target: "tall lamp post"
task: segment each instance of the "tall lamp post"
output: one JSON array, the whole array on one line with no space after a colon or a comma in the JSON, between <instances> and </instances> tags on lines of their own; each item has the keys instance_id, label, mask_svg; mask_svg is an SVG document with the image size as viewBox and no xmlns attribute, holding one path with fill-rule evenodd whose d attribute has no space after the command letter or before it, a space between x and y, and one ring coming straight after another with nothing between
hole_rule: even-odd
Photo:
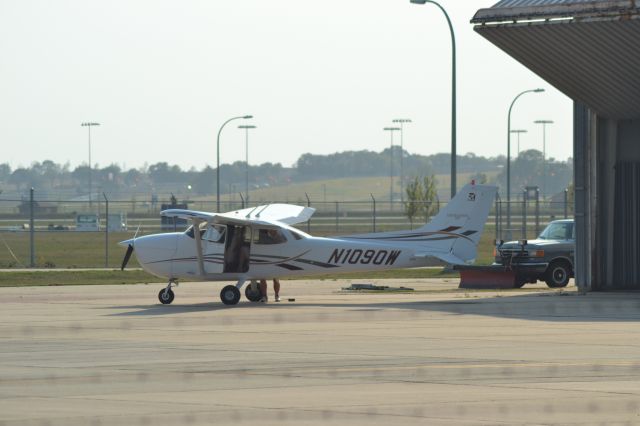
<instances>
[{"instance_id":1,"label":"tall lamp post","mask_svg":"<svg viewBox=\"0 0 640 426\"><path fill-rule=\"evenodd\" d=\"M227 124L231 121L238 119L250 119L254 117L251 115L246 115L240 116L233 117L224 122L219 129L217 136L217 160L216 175L217 183L216 181L217 208L217 212L220 212L220 135L222 131L226 124Z\"/></svg>"},{"instance_id":2,"label":"tall lamp post","mask_svg":"<svg viewBox=\"0 0 640 426\"><path fill-rule=\"evenodd\" d=\"M551 120L537 120L533 122L536 124L542 124L543 128L543 160L542 175L543 183L542 194L543 200L546 195L546 190L546 125L555 123Z\"/></svg>"},{"instance_id":3,"label":"tall lamp post","mask_svg":"<svg viewBox=\"0 0 640 426\"><path fill-rule=\"evenodd\" d=\"M457 156L456 151L456 47L454 30L449 16L444 8L440 4L435 1L429 0L410 0L411 3L420 4L430 3L435 5L443 12L450 30L452 51L452 75L451 106L451 199L456 195L456 157Z\"/></svg>"},{"instance_id":4,"label":"tall lamp post","mask_svg":"<svg viewBox=\"0 0 640 426\"><path fill-rule=\"evenodd\" d=\"M513 100L509 108L508 113L508 126L507 157L507 238L511 240L511 212L510 197L511 193L510 170L510 163L511 129L511 115L512 109L516 101L523 95L529 93L540 93L545 91L541 88L537 88L535 89L525 90L517 95Z\"/></svg>"},{"instance_id":5,"label":"tall lamp post","mask_svg":"<svg viewBox=\"0 0 640 426\"><path fill-rule=\"evenodd\" d=\"M254 125L239 125L238 128L245 130L245 154L246 154L245 158L246 168L245 177L246 183L245 187L246 195L246 203L248 208L249 198L249 168L248 157L249 159L248 152L248 137L249 129L254 129L257 127Z\"/></svg>"},{"instance_id":6,"label":"tall lamp post","mask_svg":"<svg viewBox=\"0 0 640 426\"><path fill-rule=\"evenodd\" d=\"M400 134L401 138L400 147L401 147L400 154L400 186L401 202L404 202L404 191L403 186L404 178L403 159L404 155L403 142L403 127L404 123L410 123L413 121L410 119L395 119L391 122L400 124Z\"/></svg>"},{"instance_id":7,"label":"tall lamp post","mask_svg":"<svg viewBox=\"0 0 640 426\"><path fill-rule=\"evenodd\" d=\"M390 132L390 209L392 209L393 203L392 205L393 199L393 135L394 131L398 131L401 129L398 127L386 127L382 130Z\"/></svg>"},{"instance_id":8,"label":"tall lamp post","mask_svg":"<svg viewBox=\"0 0 640 426\"><path fill-rule=\"evenodd\" d=\"M510 131L513 134L517 134L517 156L519 156L520 150L520 134L525 133L527 133L527 130L523 129L515 129Z\"/></svg>"},{"instance_id":9,"label":"tall lamp post","mask_svg":"<svg viewBox=\"0 0 640 426\"><path fill-rule=\"evenodd\" d=\"M92 171L91 148L91 127L100 125L100 123L94 122L85 122L80 125L88 128L88 144L89 178L88 180L89 184L89 205L91 208L92 202Z\"/></svg>"}]
</instances>

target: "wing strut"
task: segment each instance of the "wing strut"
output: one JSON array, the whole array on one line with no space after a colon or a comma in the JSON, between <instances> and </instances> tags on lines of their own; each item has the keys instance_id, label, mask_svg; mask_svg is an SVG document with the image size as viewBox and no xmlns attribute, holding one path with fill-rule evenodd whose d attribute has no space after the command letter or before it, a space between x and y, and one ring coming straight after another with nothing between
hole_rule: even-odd
<instances>
[{"instance_id":1,"label":"wing strut","mask_svg":"<svg viewBox=\"0 0 640 426\"><path fill-rule=\"evenodd\" d=\"M204 221L193 218L194 233L194 237L196 242L196 246L198 265L199 274L204 277L205 273L203 259L203 254L201 240L200 228L199 225Z\"/></svg>"}]
</instances>

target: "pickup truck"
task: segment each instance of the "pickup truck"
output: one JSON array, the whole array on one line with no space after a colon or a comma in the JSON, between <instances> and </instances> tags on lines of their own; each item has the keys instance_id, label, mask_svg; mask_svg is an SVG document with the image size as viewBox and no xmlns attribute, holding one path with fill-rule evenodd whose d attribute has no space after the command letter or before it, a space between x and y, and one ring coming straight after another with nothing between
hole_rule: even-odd
<instances>
[{"instance_id":1,"label":"pickup truck","mask_svg":"<svg viewBox=\"0 0 640 426\"><path fill-rule=\"evenodd\" d=\"M495 264L504 266L516 272L516 286L521 287L527 283L534 283L541 279L551 288L565 287L568 283L569 279L574 276L575 230L573 219L551 221L536 240L527 240L504 242L500 242L494 250Z\"/></svg>"}]
</instances>

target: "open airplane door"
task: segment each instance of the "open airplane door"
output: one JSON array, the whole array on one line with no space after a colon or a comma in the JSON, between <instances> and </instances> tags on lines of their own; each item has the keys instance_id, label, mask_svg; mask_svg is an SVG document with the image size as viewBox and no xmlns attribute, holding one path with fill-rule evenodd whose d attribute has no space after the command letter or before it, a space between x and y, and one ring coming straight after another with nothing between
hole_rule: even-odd
<instances>
[{"instance_id":1,"label":"open airplane door","mask_svg":"<svg viewBox=\"0 0 640 426\"><path fill-rule=\"evenodd\" d=\"M232 225L230 224L226 226L227 232L224 255L224 262L223 273L244 273L248 272L250 263L250 257L252 230L250 226L240 225Z\"/></svg>"},{"instance_id":2,"label":"open airplane door","mask_svg":"<svg viewBox=\"0 0 640 426\"><path fill-rule=\"evenodd\" d=\"M227 238L227 226L208 223L204 231L201 239L202 243L204 270L206 274L219 274L223 272L225 246Z\"/></svg>"}]
</instances>

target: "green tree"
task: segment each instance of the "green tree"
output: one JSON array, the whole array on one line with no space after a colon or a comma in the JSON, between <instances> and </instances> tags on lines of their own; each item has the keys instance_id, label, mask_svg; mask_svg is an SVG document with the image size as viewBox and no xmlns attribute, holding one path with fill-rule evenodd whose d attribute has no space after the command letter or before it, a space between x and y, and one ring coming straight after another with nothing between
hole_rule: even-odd
<instances>
[{"instance_id":1,"label":"green tree","mask_svg":"<svg viewBox=\"0 0 640 426\"><path fill-rule=\"evenodd\" d=\"M434 215L437 211L437 196L436 179L432 174L431 176L426 176L421 179L417 177L407 185L406 190L407 200L405 203L405 213L409 219L412 227L414 218L420 216L424 217L427 223L430 217Z\"/></svg>"},{"instance_id":2,"label":"green tree","mask_svg":"<svg viewBox=\"0 0 640 426\"><path fill-rule=\"evenodd\" d=\"M420 180L416 177L413 181L408 184L405 189L406 189L407 200L405 203L405 213L410 221L411 225L411 228L413 228L413 220L416 216L420 215L423 207L422 202L423 195L422 194L422 186Z\"/></svg>"},{"instance_id":3,"label":"green tree","mask_svg":"<svg viewBox=\"0 0 640 426\"><path fill-rule=\"evenodd\" d=\"M423 190L422 188L423 197L422 199L424 211L425 223L429 221L430 217L434 215L437 211L437 197L436 180L433 174L430 176L425 176L423 179Z\"/></svg>"}]
</instances>

